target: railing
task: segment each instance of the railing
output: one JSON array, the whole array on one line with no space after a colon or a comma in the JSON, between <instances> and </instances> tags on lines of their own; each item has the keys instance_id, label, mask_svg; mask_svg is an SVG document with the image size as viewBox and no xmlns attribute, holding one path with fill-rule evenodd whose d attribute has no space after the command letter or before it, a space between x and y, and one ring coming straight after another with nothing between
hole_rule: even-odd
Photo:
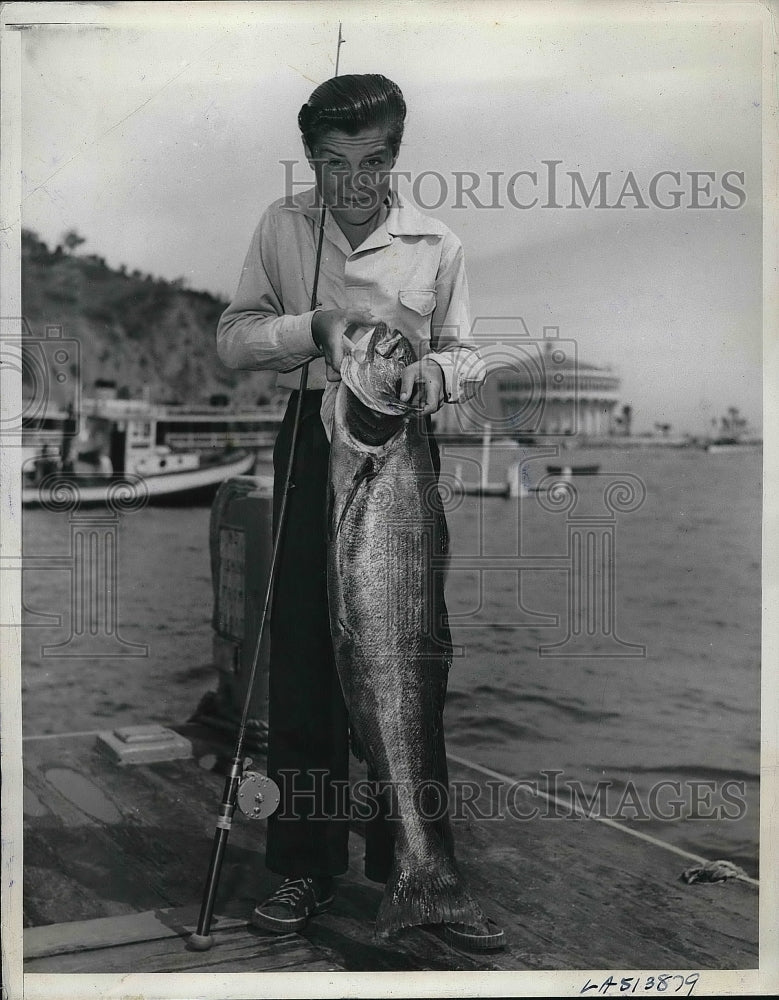
<instances>
[{"instance_id":1,"label":"railing","mask_svg":"<svg viewBox=\"0 0 779 1000\"><path fill-rule=\"evenodd\" d=\"M203 432L193 431L168 431L162 433L162 441L172 448L183 449L202 449L223 448L229 446L241 446L254 448L271 447L274 443L277 431L245 430L236 430L226 429L222 431Z\"/></svg>"}]
</instances>

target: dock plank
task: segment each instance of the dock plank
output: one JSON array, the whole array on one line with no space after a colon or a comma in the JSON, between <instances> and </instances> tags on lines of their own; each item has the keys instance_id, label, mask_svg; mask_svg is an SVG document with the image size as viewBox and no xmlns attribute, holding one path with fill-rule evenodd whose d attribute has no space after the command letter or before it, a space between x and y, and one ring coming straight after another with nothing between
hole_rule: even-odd
<instances>
[{"instance_id":1,"label":"dock plank","mask_svg":"<svg viewBox=\"0 0 779 1000\"><path fill-rule=\"evenodd\" d=\"M494 960L501 968L514 959L533 969L566 968L757 968L758 892L754 886L741 882L688 885L679 880L686 861L675 854L595 820L551 818L522 821L510 816L501 820L464 820L453 823L461 867L492 915L505 923L512 942L504 955ZM478 777L472 771L454 764L449 771L453 780Z\"/></svg>"},{"instance_id":2,"label":"dock plank","mask_svg":"<svg viewBox=\"0 0 779 1000\"><path fill-rule=\"evenodd\" d=\"M54 955L86 951L176 937L183 938L195 929L198 916L198 907L190 907L133 913L120 917L109 917L32 927L27 929L24 936L24 956L26 960ZM225 917L215 913L212 922L212 929L215 935L245 927L246 919Z\"/></svg>"},{"instance_id":3,"label":"dock plank","mask_svg":"<svg viewBox=\"0 0 779 1000\"><path fill-rule=\"evenodd\" d=\"M186 949L186 928L198 911L224 779L219 769L230 749L191 728L196 751L193 760L117 767L94 753L94 737L83 736L26 743L24 766L32 806L25 818L26 971L124 972L140 967L153 971L340 968L355 971L454 970L551 970L605 968L745 969L758 967L756 887L742 882L687 885L679 880L685 858L593 820L552 818L479 820L471 816L453 822L459 862L483 907L506 928L506 950L481 956L460 951L419 927L387 940L375 938L374 923L382 888L366 879L361 868L365 842L356 834L351 837L349 872L339 879L334 907L292 938L264 935L246 926L253 904L279 882L264 866L265 823L236 815L221 875L216 910L221 919L220 944L205 954ZM52 768L69 769L84 776L96 788L96 803L71 801L50 782ZM450 763L451 779L484 782L484 776L460 762Z\"/></svg>"},{"instance_id":4,"label":"dock plank","mask_svg":"<svg viewBox=\"0 0 779 1000\"><path fill-rule=\"evenodd\" d=\"M24 759L25 784L45 807L44 815L25 816L25 917L27 926L187 905L198 894L205 879L224 778L218 771L204 770L193 760L121 767L106 760L94 751L94 737L26 742ZM264 822L249 821L238 815L231 834L230 859L224 870L217 902L232 899L245 871L256 870L260 875L258 892L269 888L272 878L263 865ZM70 802L45 776L54 768L82 773L119 814L119 822L104 821Z\"/></svg>"},{"instance_id":5,"label":"dock plank","mask_svg":"<svg viewBox=\"0 0 779 1000\"><path fill-rule=\"evenodd\" d=\"M280 971L286 969L309 971L316 969L335 970L339 968L327 955L298 935L279 936L272 939L254 933L244 925L241 929L215 934L215 944L209 951L197 952L187 949L185 939L179 936L172 936L91 951L80 951L36 958L25 962L25 973L57 973L80 974L95 972L98 960L100 973L126 973L141 970L148 972Z\"/></svg>"}]
</instances>

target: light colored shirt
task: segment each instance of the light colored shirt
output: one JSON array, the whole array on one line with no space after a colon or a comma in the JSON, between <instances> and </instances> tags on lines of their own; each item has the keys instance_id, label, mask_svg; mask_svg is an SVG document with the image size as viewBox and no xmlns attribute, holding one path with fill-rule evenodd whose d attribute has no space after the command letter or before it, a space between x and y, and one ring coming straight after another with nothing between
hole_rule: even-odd
<instances>
[{"instance_id":1,"label":"light colored shirt","mask_svg":"<svg viewBox=\"0 0 779 1000\"><path fill-rule=\"evenodd\" d=\"M329 212L326 216L316 307L365 310L405 335L419 358L429 353L443 369L447 402L456 402L474 394L484 377L484 365L467 339L470 333L468 291L461 242L443 223L425 216L393 191L386 220L354 250ZM230 368L278 370L277 386L291 389L299 387L298 367L310 361L308 388L327 388L325 359L312 337L310 307L321 212L315 187L274 202L263 215L255 231L234 298L221 317L216 335L219 358ZM436 345L435 353L430 351L431 337Z\"/></svg>"}]
</instances>

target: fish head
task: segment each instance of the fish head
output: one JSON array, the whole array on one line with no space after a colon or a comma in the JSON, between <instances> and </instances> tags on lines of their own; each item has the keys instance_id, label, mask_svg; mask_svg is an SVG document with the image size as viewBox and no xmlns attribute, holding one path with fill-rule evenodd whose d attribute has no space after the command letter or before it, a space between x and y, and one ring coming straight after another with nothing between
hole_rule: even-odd
<instances>
[{"instance_id":1,"label":"fish head","mask_svg":"<svg viewBox=\"0 0 779 1000\"><path fill-rule=\"evenodd\" d=\"M342 380L362 404L375 412L400 416L418 412L418 407L401 401L399 397L403 371L416 360L414 351L406 337L398 330L390 330L386 323L380 321L372 330L367 332L354 346L351 352L345 356L341 369Z\"/></svg>"},{"instance_id":2,"label":"fish head","mask_svg":"<svg viewBox=\"0 0 779 1000\"><path fill-rule=\"evenodd\" d=\"M366 350L367 361L375 365L381 365L382 358L387 365L395 365L401 369L416 361L414 352L410 344L400 331L396 330L391 331L386 323L380 322L375 327L370 337Z\"/></svg>"}]
</instances>

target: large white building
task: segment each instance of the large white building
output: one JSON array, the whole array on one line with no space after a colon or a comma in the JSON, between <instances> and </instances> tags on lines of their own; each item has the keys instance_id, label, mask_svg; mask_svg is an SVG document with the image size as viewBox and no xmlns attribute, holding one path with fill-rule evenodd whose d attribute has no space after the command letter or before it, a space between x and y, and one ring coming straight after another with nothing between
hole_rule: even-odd
<instances>
[{"instance_id":1,"label":"large white building","mask_svg":"<svg viewBox=\"0 0 779 1000\"><path fill-rule=\"evenodd\" d=\"M593 438L625 433L624 425L618 426L615 412L619 399L620 378L612 371L584 362L578 358L575 343L550 336L548 340L487 347L480 351L488 366L489 373L479 393L469 401L458 405L445 407L437 415L436 427L439 432L457 434L479 434L489 424L493 433L514 436L574 436Z\"/></svg>"}]
</instances>

